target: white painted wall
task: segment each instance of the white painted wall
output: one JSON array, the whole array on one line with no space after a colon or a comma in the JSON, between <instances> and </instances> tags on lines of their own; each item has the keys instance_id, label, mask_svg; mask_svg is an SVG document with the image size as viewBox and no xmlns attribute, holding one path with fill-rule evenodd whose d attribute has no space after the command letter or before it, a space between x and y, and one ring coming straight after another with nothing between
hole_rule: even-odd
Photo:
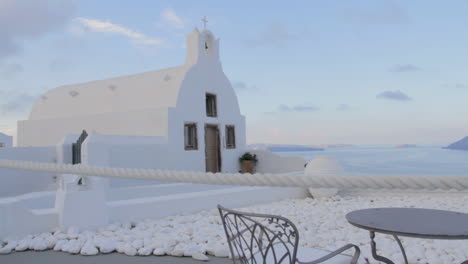
<instances>
[{"instance_id":1,"label":"white painted wall","mask_svg":"<svg viewBox=\"0 0 468 264\"><path fill-rule=\"evenodd\" d=\"M218 203L228 207L238 207L294 198L303 198L308 196L306 189L294 188L250 187L228 187L220 189L188 188L186 184L173 184L168 193L156 193L144 197L137 195L133 197L128 197L128 191L133 188L133 194L137 193L143 187L133 187L126 190L127 193L123 195L124 200L115 199L104 201L100 197L96 197L97 193L85 188L71 192L67 192L66 198L62 200L68 207L59 206L51 207L51 199L56 196L46 192L23 196L0 199L0 240L7 238L21 238L29 234L49 232L57 228L65 229L69 226L75 226L81 229L94 229L111 223L150 218L156 219L172 215L215 209Z\"/></svg>"},{"instance_id":2,"label":"white painted wall","mask_svg":"<svg viewBox=\"0 0 468 264\"><path fill-rule=\"evenodd\" d=\"M167 136L167 108L153 108L126 112L119 112L103 113L86 116L81 116L65 118L34 120L18 121L18 146L46 146L57 145L66 136L70 134L81 134L82 130L86 130L89 134L93 132L111 135L155 136ZM39 137L37 131L42 131Z\"/></svg>"},{"instance_id":3,"label":"white painted wall","mask_svg":"<svg viewBox=\"0 0 468 264\"><path fill-rule=\"evenodd\" d=\"M53 230L53 228L57 227L57 215L55 209L30 209L26 207L20 201L13 199L8 200L0 200L0 240L7 238L11 238L16 239L31 234Z\"/></svg>"},{"instance_id":4,"label":"white painted wall","mask_svg":"<svg viewBox=\"0 0 468 264\"><path fill-rule=\"evenodd\" d=\"M283 156L264 150L247 150L251 153L257 155L258 161L256 167L256 172L261 173L286 173L291 172L304 171L306 163L305 159L301 157L287 156Z\"/></svg>"},{"instance_id":5,"label":"white painted wall","mask_svg":"<svg viewBox=\"0 0 468 264\"><path fill-rule=\"evenodd\" d=\"M253 187L252 187L239 187L224 189L164 196L158 197L151 197L136 199L108 202L109 214L109 222L117 222L148 219L157 219L172 215L192 213L203 210L209 210L216 209L217 204L232 208L247 206L262 203L266 203L285 199L304 198L308 196L306 189L296 188Z\"/></svg>"},{"instance_id":6,"label":"white painted wall","mask_svg":"<svg viewBox=\"0 0 468 264\"><path fill-rule=\"evenodd\" d=\"M188 193L193 192L204 192L206 191L233 188L233 186L225 185L192 184L182 183L164 183L162 184L153 185L135 186L126 187L118 188L112 188L109 190L107 200L110 201L126 200L143 198L148 197L154 197L172 195Z\"/></svg>"},{"instance_id":7,"label":"white painted wall","mask_svg":"<svg viewBox=\"0 0 468 264\"><path fill-rule=\"evenodd\" d=\"M246 145L245 117L241 115L236 95L229 81L223 72L219 61L203 60L191 68L187 73L181 88L181 92L177 104L177 108L169 110L169 140L172 144L172 148L176 150L182 150L179 154L181 158L185 161L181 169L186 170L190 169L198 171L205 171L205 124L212 124L217 125L220 132L222 169L223 172L238 172L240 168L238 160ZM187 122L193 122L197 124L198 144L198 150L193 150L185 151L183 139L183 125ZM206 112L205 97L207 92L217 95L217 117L207 117ZM236 149L227 149L225 145L225 125L234 125L236 132Z\"/></svg>"},{"instance_id":8,"label":"white painted wall","mask_svg":"<svg viewBox=\"0 0 468 264\"><path fill-rule=\"evenodd\" d=\"M124 136L106 135L90 133L82 145L82 163L90 165L109 167L132 168L161 169L175 169L180 162L177 157L171 154L171 150L168 146L166 138L160 137ZM119 187L154 184L158 184L158 181L147 181L127 179L110 179L110 187Z\"/></svg>"},{"instance_id":9,"label":"white painted wall","mask_svg":"<svg viewBox=\"0 0 468 264\"><path fill-rule=\"evenodd\" d=\"M75 134L73 135L66 135L60 142L56 147L57 159L57 163L69 164L73 164L73 159L72 146L78 139L80 136L80 134Z\"/></svg>"},{"instance_id":10,"label":"white painted wall","mask_svg":"<svg viewBox=\"0 0 468 264\"><path fill-rule=\"evenodd\" d=\"M160 169L172 170L205 171L204 154L204 147L196 151L185 151L183 145L177 140L176 144L168 144L165 138L159 137L114 136L91 133L83 143L82 152L82 163L98 166L129 168ZM110 187L115 188L142 185L151 185L161 183L157 181L152 181L125 179L110 179ZM230 162L231 171L236 172L238 169L238 158L243 149L227 150L223 160L225 163ZM174 145L180 146L179 149ZM179 130L183 131L183 127Z\"/></svg>"},{"instance_id":11,"label":"white painted wall","mask_svg":"<svg viewBox=\"0 0 468 264\"><path fill-rule=\"evenodd\" d=\"M5 135L7 134L0 133L0 147L13 147L13 137L11 136Z\"/></svg>"},{"instance_id":12,"label":"white painted wall","mask_svg":"<svg viewBox=\"0 0 468 264\"><path fill-rule=\"evenodd\" d=\"M42 173L30 171L7 169L0 168L0 197L14 196L30 192L52 190L56 188L54 174L48 173ZM16 147L14 148L0 148L0 159L30 161L47 162L52 163L56 162L56 151L55 147Z\"/></svg>"}]
</instances>

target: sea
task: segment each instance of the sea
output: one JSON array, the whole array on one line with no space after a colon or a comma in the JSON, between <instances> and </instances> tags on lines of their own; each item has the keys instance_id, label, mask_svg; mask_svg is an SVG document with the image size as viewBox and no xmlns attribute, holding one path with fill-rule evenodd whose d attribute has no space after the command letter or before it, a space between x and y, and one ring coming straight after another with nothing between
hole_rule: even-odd
<instances>
[{"instance_id":1,"label":"sea","mask_svg":"<svg viewBox=\"0 0 468 264\"><path fill-rule=\"evenodd\" d=\"M318 156L326 156L335 158L345 171L350 174L369 175L464 175L468 175L468 151L459 150L443 149L443 146L433 145L424 145L406 148L398 148L394 146L380 145L369 145L365 146L360 146L329 148L321 151L306 151L274 152L285 156L300 156L309 161Z\"/></svg>"}]
</instances>

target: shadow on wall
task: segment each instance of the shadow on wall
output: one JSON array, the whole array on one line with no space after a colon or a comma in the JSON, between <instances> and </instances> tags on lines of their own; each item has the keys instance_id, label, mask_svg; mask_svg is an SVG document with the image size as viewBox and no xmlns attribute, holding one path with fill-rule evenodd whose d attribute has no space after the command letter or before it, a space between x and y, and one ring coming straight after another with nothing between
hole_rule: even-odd
<instances>
[{"instance_id":1,"label":"shadow on wall","mask_svg":"<svg viewBox=\"0 0 468 264\"><path fill-rule=\"evenodd\" d=\"M13 147L13 137L11 136L5 135L7 134L0 133L0 148L11 147Z\"/></svg>"},{"instance_id":2,"label":"shadow on wall","mask_svg":"<svg viewBox=\"0 0 468 264\"><path fill-rule=\"evenodd\" d=\"M47 191L56 189L55 174L49 173L43 173L31 171L7 169L0 168L0 197L15 196L31 192ZM17 147L13 148L0 148L0 159L30 161L54 163L56 162L56 151L55 147Z\"/></svg>"}]
</instances>

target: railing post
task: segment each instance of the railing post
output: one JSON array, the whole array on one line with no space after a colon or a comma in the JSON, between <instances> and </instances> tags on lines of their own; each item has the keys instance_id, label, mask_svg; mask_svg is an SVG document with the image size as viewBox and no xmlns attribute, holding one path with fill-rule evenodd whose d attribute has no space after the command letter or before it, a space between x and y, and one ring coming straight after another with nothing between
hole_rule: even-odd
<instances>
[{"instance_id":1,"label":"railing post","mask_svg":"<svg viewBox=\"0 0 468 264\"><path fill-rule=\"evenodd\" d=\"M107 205L107 193L109 186L109 179L99 177L65 174L61 176L61 181L57 193L55 206L58 212L58 224L61 229L66 229L70 227L86 228L91 229L107 225L109 221L109 217ZM81 152L81 161L84 166L109 166L108 157L108 150L105 146L99 144L91 145L90 141L92 135L83 142ZM93 151L88 150L93 147Z\"/></svg>"}]
</instances>

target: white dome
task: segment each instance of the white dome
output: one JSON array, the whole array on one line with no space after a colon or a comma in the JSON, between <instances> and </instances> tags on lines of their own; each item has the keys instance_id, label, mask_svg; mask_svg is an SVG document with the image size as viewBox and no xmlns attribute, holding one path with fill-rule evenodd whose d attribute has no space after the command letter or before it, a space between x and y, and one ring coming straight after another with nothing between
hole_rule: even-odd
<instances>
[{"instance_id":1,"label":"white dome","mask_svg":"<svg viewBox=\"0 0 468 264\"><path fill-rule=\"evenodd\" d=\"M305 174L308 175L316 175L323 176L328 175L333 176L340 175L344 174L344 170L336 159L332 157L326 156L317 156L312 160L308 163L305 169Z\"/></svg>"}]
</instances>

